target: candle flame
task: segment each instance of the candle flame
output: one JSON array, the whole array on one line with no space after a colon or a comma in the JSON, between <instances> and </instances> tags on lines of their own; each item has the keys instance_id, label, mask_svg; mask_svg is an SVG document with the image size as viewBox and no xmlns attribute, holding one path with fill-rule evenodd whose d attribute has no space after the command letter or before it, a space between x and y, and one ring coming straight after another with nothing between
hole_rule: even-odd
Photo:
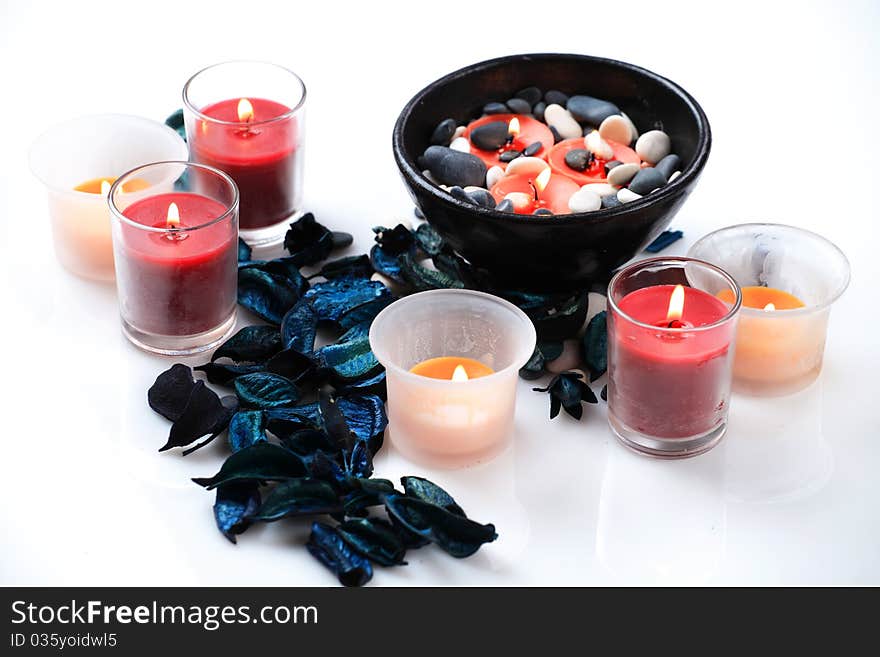
<instances>
[{"instance_id":1,"label":"candle flame","mask_svg":"<svg viewBox=\"0 0 880 657\"><path fill-rule=\"evenodd\" d=\"M543 192L550 180L552 173L551 169L548 165L535 179L535 186L538 192Z\"/></svg>"},{"instance_id":2,"label":"candle flame","mask_svg":"<svg viewBox=\"0 0 880 657\"><path fill-rule=\"evenodd\" d=\"M776 309L775 304L771 303L769 303L764 306L763 310L766 311L775 311Z\"/></svg>"},{"instance_id":3,"label":"candle flame","mask_svg":"<svg viewBox=\"0 0 880 657\"><path fill-rule=\"evenodd\" d=\"M111 184L106 180L102 180L101 185L100 194L105 197L107 197L111 188Z\"/></svg>"},{"instance_id":4,"label":"candle flame","mask_svg":"<svg viewBox=\"0 0 880 657\"><path fill-rule=\"evenodd\" d=\"M254 117L254 109L251 102L246 98L241 98L238 103L237 110L239 121L242 122L247 123L252 121Z\"/></svg>"},{"instance_id":5,"label":"candle flame","mask_svg":"<svg viewBox=\"0 0 880 657\"><path fill-rule=\"evenodd\" d=\"M179 210L177 204L172 201L169 205L167 213L167 227L171 229L179 228L180 222Z\"/></svg>"},{"instance_id":6,"label":"candle flame","mask_svg":"<svg viewBox=\"0 0 880 657\"><path fill-rule=\"evenodd\" d=\"M510 121L508 130L509 134L515 137L519 136L521 130L520 123L517 117L513 117Z\"/></svg>"},{"instance_id":7,"label":"candle flame","mask_svg":"<svg viewBox=\"0 0 880 657\"><path fill-rule=\"evenodd\" d=\"M456 365L456 367L452 375L451 380L456 382L460 382L469 380L469 378L466 370L462 364Z\"/></svg>"},{"instance_id":8,"label":"candle flame","mask_svg":"<svg viewBox=\"0 0 880 657\"><path fill-rule=\"evenodd\" d=\"M675 286L670 298L667 316L667 321L671 322L673 321L680 320L682 316L685 297L684 288L681 284Z\"/></svg>"}]
</instances>

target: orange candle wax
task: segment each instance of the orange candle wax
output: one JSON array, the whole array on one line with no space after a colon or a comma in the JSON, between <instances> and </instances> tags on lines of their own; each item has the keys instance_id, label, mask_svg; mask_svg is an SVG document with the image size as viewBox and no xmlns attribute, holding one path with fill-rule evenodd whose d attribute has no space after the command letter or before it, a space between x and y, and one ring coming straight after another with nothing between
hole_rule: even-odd
<instances>
[{"instance_id":1,"label":"orange candle wax","mask_svg":"<svg viewBox=\"0 0 880 657\"><path fill-rule=\"evenodd\" d=\"M103 177L88 180L74 187L74 190L81 192L106 195L110 187L116 179L115 177ZM123 185L123 191L130 192L139 191L149 187L149 182L142 180L134 179Z\"/></svg>"},{"instance_id":2,"label":"orange candle wax","mask_svg":"<svg viewBox=\"0 0 880 657\"><path fill-rule=\"evenodd\" d=\"M449 380L464 380L482 377L494 373L492 368L474 359L463 357L444 356L428 359L417 364L410 369L412 373L431 378ZM464 376L460 373L464 370Z\"/></svg>"},{"instance_id":3,"label":"orange candle wax","mask_svg":"<svg viewBox=\"0 0 880 657\"><path fill-rule=\"evenodd\" d=\"M489 190L498 204L509 194L515 193L514 197L523 201L513 200L515 214L533 214L535 210L543 208L549 210L554 214L567 214L571 212L568 205L570 197L579 190L580 186L568 177L553 173L549 166L537 175L521 174L505 175Z\"/></svg>"},{"instance_id":4,"label":"orange candle wax","mask_svg":"<svg viewBox=\"0 0 880 657\"><path fill-rule=\"evenodd\" d=\"M742 303L743 307L771 310L789 310L804 307L804 303L794 295L778 289L760 286L748 286L742 288ZM734 299L732 291L725 289L717 297L728 303L733 303Z\"/></svg>"}]
</instances>

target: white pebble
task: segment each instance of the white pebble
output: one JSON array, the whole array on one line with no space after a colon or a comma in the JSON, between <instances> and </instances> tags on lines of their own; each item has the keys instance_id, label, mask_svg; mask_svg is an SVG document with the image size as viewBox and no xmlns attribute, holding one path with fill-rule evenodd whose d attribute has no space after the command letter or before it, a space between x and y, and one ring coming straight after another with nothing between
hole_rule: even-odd
<instances>
[{"instance_id":1,"label":"white pebble","mask_svg":"<svg viewBox=\"0 0 880 657\"><path fill-rule=\"evenodd\" d=\"M630 143L638 138L639 134L638 130L635 125L632 121L625 113L621 113L621 115L628 124L629 124L631 132L632 137ZM627 146L630 144L626 144Z\"/></svg>"},{"instance_id":2,"label":"white pebble","mask_svg":"<svg viewBox=\"0 0 880 657\"><path fill-rule=\"evenodd\" d=\"M581 127L568 110L559 105L554 103L547 106L544 112L544 118L548 126L554 127L563 139L568 139L580 137L583 133Z\"/></svg>"},{"instance_id":3,"label":"white pebble","mask_svg":"<svg viewBox=\"0 0 880 657\"><path fill-rule=\"evenodd\" d=\"M505 171L499 166L495 165L488 169L486 176L486 183L488 188L492 187L505 175ZM517 159L523 159L522 157Z\"/></svg>"},{"instance_id":4,"label":"white pebble","mask_svg":"<svg viewBox=\"0 0 880 657\"><path fill-rule=\"evenodd\" d=\"M540 158L534 157L518 157L508 164L505 175L536 175L541 173L548 165L546 161Z\"/></svg>"},{"instance_id":5,"label":"white pebble","mask_svg":"<svg viewBox=\"0 0 880 657\"><path fill-rule=\"evenodd\" d=\"M633 163L626 163L617 166L611 169L608 174L607 179L609 183L618 187L626 184L637 174L641 167L637 164Z\"/></svg>"},{"instance_id":6,"label":"white pebble","mask_svg":"<svg viewBox=\"0 0 880 657\"><path fill-rule=\"evenodd\" d=\"M554 360L547 362L546 369L550 372L556 374L576 368L581 363L580 346L579 341L572 339L568 339L563 342L563 350L560 356Z\"/></svg>"},{"instance_id":7,"label":"white pebble","mask_svg":"<svg viewBox=\"0 0 880 657\"><path fill-rule=\"evenodd\" d=\"M470 143L468 139L460 136L451 142L449 148L458 151L466 153L470 153L471 149L470 147Z\"/></svg>"},{"instance_id":8,"label":"white pebble","mask_svg":"<svg viewBox=\"0 0 880 657\"><path fill-rule=\"evenodd\" d=\"M614 155L613 150L609 144L604 140L598 131L592 130L584 139L585 147L594 154L598 158L606 160L610 160L614 159Z\"/></svg>"},{"instance_id":9,"label":"white pebble","mask_svg":"<svg viewBox=\"0 0 880 657\"><path fill-rule=\"evenodd\" d=\"M523 209L529 206L533 203L533 199L532 195L522 192L510 192L503 198L512 202L515 209Z\"/></svg>"},{"instance_id":10,"label":"white pebble","mask_svg":"<svg viewBox=\"0 0 880 657\"><path fill-rule=\"evenodd\" d=\"M665 132L658 130L651 130L640 136L636 143L635 149L638 155L644 160L653 165L658 162L671 152L671 141L669 137Z\"/></svg>"},{"instance_id":11,"label":"white pebble","mask_svg":"<svg viewBox=\"0 0 880 657\"><path fill-rule=\"evenodd\" d=\"M600 209L602 204L601 197L593 191L587 190L583 189L576 192L569 198L568 205L569 209L574 213L591 212Z\"/></svg>"},{"instance_id":12,"label":"white pebble","mask_svg":"<svg viewBox=\"0 0 880 657\"><path fill-rule=\"evenodd\" d=\"M640 199L642 196L631 191L630 189L623 188L618 191L617 196L618 200L622 203L626 203Z\"/></svg>"},{"instance_id":13,"label":"white pebble","mask_svg":"<svg viewBox=\"0 0 880 657\"><path fill-rule=\"evenodd\" d=\"M599 135L606 140L610 140L623 145L629 145L633 139L631 129L631 123L621 115L611 115L604 119L598 129Z\"/></svg>"},{"instance_id":14,"label":"white pebble","mask_svg":"<svg viewBox=\"0 0 880 657\"><path fill-rule=\"evenodd\" d=\"M587 190L597 194L601 197L611 196L617 193L617 188L610 184L604 183L589 183L581 187L581 190Z\"/></svg>"},{"instance_id":15,"label":"white pebble","mask_svg":"<svg viewBox=\"0 0 880 657\"><path fill-rule=\"evenodd\" d=\"M466 130L466 126L458 126L454 132L452 137L452 141L462 136Z\"/></svg>"},{"instance_id":16,"label":"white pebble","mask_svg":"<svg viewBox=\"0 0 880 657\"><path fill-rule=\"evenodd\" d=\"M677 179L681 174L681 171L675 171L669 178L668 182L670 183Z\"/></svg>"},{"instance_id":17,"label":"white pebble","mask_svg":"<svg viewBox=\"0 0 880 657\"><path fill-rule=\"evenodd\" d=\"M463 191L470 193L470 192L483 191L488 191L486 188L477 186L467 186L463 188Z\"/></svg>"}]
</instances>

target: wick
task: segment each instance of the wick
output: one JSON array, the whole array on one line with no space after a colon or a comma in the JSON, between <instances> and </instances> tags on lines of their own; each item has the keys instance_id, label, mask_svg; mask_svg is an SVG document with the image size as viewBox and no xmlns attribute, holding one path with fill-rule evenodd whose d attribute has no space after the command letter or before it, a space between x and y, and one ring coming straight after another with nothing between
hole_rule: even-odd
<instances>
[{"instance_id":1,"label":"wick","mask_svg":"<svg viewBox=\"0 0 880 657\"><path fill-rule=\"evenodd\" d=\"M538 192L536 187L530 179L528 183L531 188L533 192L534 200L535 202L539 201Z\"/></svg>"}]
</instances>

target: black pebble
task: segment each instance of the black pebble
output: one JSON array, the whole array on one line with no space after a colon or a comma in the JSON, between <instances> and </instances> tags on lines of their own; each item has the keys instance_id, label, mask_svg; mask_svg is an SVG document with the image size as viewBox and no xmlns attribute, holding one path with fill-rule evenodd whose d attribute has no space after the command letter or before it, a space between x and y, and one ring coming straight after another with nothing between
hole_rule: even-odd
<instances>
[{"instance_id":1,"label":"black pebble","mask_svg":"<svg viewBox=\"0 0 880 657\"><path fill-rule=\"evenodd\" d=\"M615 160L607 161L604 166L604 170L606 175L610 172L610 170L622 164L622 162Z\"/></svg>"},{"instance_id":2,"label":"black pebble","mask_svg":"<svg viewBox=\"0 0 880 657\"><path fill-rule=\"evenodd\" d=\"M339 249L349 247L353 242L353 236L349 233L337 231L333 231L331 236L332 240L333 249Z\"/></svg>"},{"instance_id":3,"label":"black pebble","mask_svg":"<svg viewBox=\"0 0 880 657\"><path fill-rule=\"evenodd\" d=\"M531 110L531 103L521 98L511 98L506 103L507 107L514 113L519 114L528 114Z\"/></svg>"},{"instance_id":4,"label":"black pebble","mask_svg":"<svg viewBox=\"0 0 880 657\"><path fill-rule=\"evenodd\" d=\"M536 103L532 109L532 112L536 119L540 121L544 121L544 114L547 104L543 101L539 101L541 102Z\"/></svg>"},{"instance_id":5,"label":"black pebble","mask_svg":"<svg viewBox=\"0 0 880 657\"><path fill-rule=\"evenodd\" d=\"M589 165L592 158L592 153L585 149L572 149L565 154L565 163L571 168L577 171L584 171Z\"/></svg>"},{"instance_id":6,"label":"black pebble","mask_svg":"<svg viewBox=\"0 0 880 657\"><path fill-rule=\"evenodd\" d=\"M439 123L431 135L430 142L433 145L437 145L448 146L456 129L457 125L455 120L451 118L447 118Z\"/></svg>"},{"instance_id":7,"label":"black pebble","mask_svg":"<svg viewBox=\"0 0 880 657\"><path fill-rule=\"evenodd\" d=\"M618 199L615 193L607 196L603 196L601 200L603 209L617 207L623 204Z\"/></svg>"},{"instance_id":8,"label":"black pebble","mask_svg":"<svg viewBox=\"0 0 880 657\"><path fill-rule=\"evenodd\" d=\"M556 90L550 90L545 93L544 97L544 101L548 104L557 104L565 107L569 99L567 95L560 91Z\"/></svg>"},{"instance_id":9,"label":"black pebble","mask_svg":"<svg viewBox=\"0 0 880 657\"><path fill-rule=\"evenodd\" d=\"M681 169L681 158L675 154L669 154L660 160L654 167L665 176L667 180L671 177L674 172Z\"/></svg>"},{"instance_id":10,"label":"black pebble","mask_svg":"<svg viewBox=\"0 0 880 657\"><path fill-rule=\"evenodd\" d=\"M473 199L467 194L462 187L458 186L451 186L448 190L449 194L458 200L462 201L466 203L473 203Z\"/></svg>"},{"instance_id":11,"label":"black pebble","mask_svg":"<svg viewBox=\"0 0 880 657\"><path fill-rule=\"evenodd\" d=\"M419 207L415 206L413 212L414 216L419 219L424 219L426 218L424 214Z\"/></svg>"},{"instance_id":12,"label":"black pebble","mask_svg":"<svg viewBox=\"0 0 880 657\"><path fill-rule=\"evenodd\" d=\"M629 184L628 187L632 192L643 196L666 184L667 180L663 173L652 167L647 167L639 170Z\"/></svg>"},{"instance_id":13,"label":"black pebble","mask_svg":"<svg viewBox=\"0 0 880 657\"><path fill-rule=\"evenodd\" d=\"M498 203L495 209L501 212L514 212L514 207L513 202L509 199L504 199L499 203Z\"/></svg>"},{"instance_id":14,"label":"black pebble","mask_svg":"<svg viewBox=\"0 0 880 657\"><path fill-rule=\"evenodd\" d=\"M576 120L596 126L600 125L603 120L609 116L620 113L619 107L607 101L584 95L569 97L566 107Z\"/></svg>"},{"instance_id":15,"label":"black pebble","mask_svg":"<svg viewBox=\"0 0 880 657\"><path fill-rule=\"evenodd\" d=\"M521 156L523 154L519 151L515 150L509 150L502 153L499 157L500 162L508 163Z\"/></svg>"},{"instance_id":16,"label":"black pebble","mask_svg":"<svg viewBox=\"0 0 880 657\"><path fill-rule=\"evenodd\" d=\"M470 133L470 140L474 145L483 150L494 150L504 145L507 141L509 133L509 127L507 122L503 121L493 121L474 128Z\"/></svg>"},{"instance_id":17,"label":"black pebble","mask_svg":"<svg viewBox=\"0 0 880 657\"><path fill-rule=\"evenodd\" d=\"M428 169L431 173L441 184L464 186L484 186L487 168L484 162L476 156L469 153L465 153L441 146L431 146L424 152L424 159Z\"/></svg>"},{"instance_id":18,"label":"black pebble","mask_svg":"<svg viewBox=\"0 0 880 657\"><path fill-rule=\"evenodd\" d=\"M533 213L533 215L544 216L551 216L555 213L546 208L537 208Z\"/></svg>"},{"instance_id":19,"label":"black pebble","mask_svg":"<svg viewBox=\"0 0 880 657\"><path fill-rule=\"evenodd\" d=\"M519 91L515 94L516 98L525 100L530 106L535 104L542 99L542 92L539 88L532 86Z\"/></svg>"},{"instance_id":20,"label":"black pebble","mask_svg":"<svg viewBox=\"0 0 880 657\"><path fill-rule=\"evenodd\" d=\"M485 208L493 209L497 206L494 198L488 190L481 189L464 192L468 195L472 202Z\"/></svg>"},{"instance_id":21,"label":"black pebble","mask_svg":"<svg viewBox=\"0 0 880 657\"><path fill-rule=\"evenodd\" d=\"M509 111L508 107L503 103L495 102L491 102L483 106L483 113L488 115L508 113Z\"/></svg>"},{"instance_id":22,"label":"black pebble","mask_svg":"<svg viewBox=\"0 0 880 657\"><path fill-rule=\"evenodd\" d=\"M549 126L549 128L554 138L554 144L557 144L563 140L562 136L560 134L557 129L553 126Z\"/></svg>"},{"instance_id":23,"label":"black pebble","mask_svg":"<svg viewBox=\"0 0 880 657\"><path fill-rule=\"evenodd\" d=\"M524 149L523 154L524 156L529 157L536 155L540 151L542 147L542 142L534 142Z\"/></svg>"}]
</instances>

